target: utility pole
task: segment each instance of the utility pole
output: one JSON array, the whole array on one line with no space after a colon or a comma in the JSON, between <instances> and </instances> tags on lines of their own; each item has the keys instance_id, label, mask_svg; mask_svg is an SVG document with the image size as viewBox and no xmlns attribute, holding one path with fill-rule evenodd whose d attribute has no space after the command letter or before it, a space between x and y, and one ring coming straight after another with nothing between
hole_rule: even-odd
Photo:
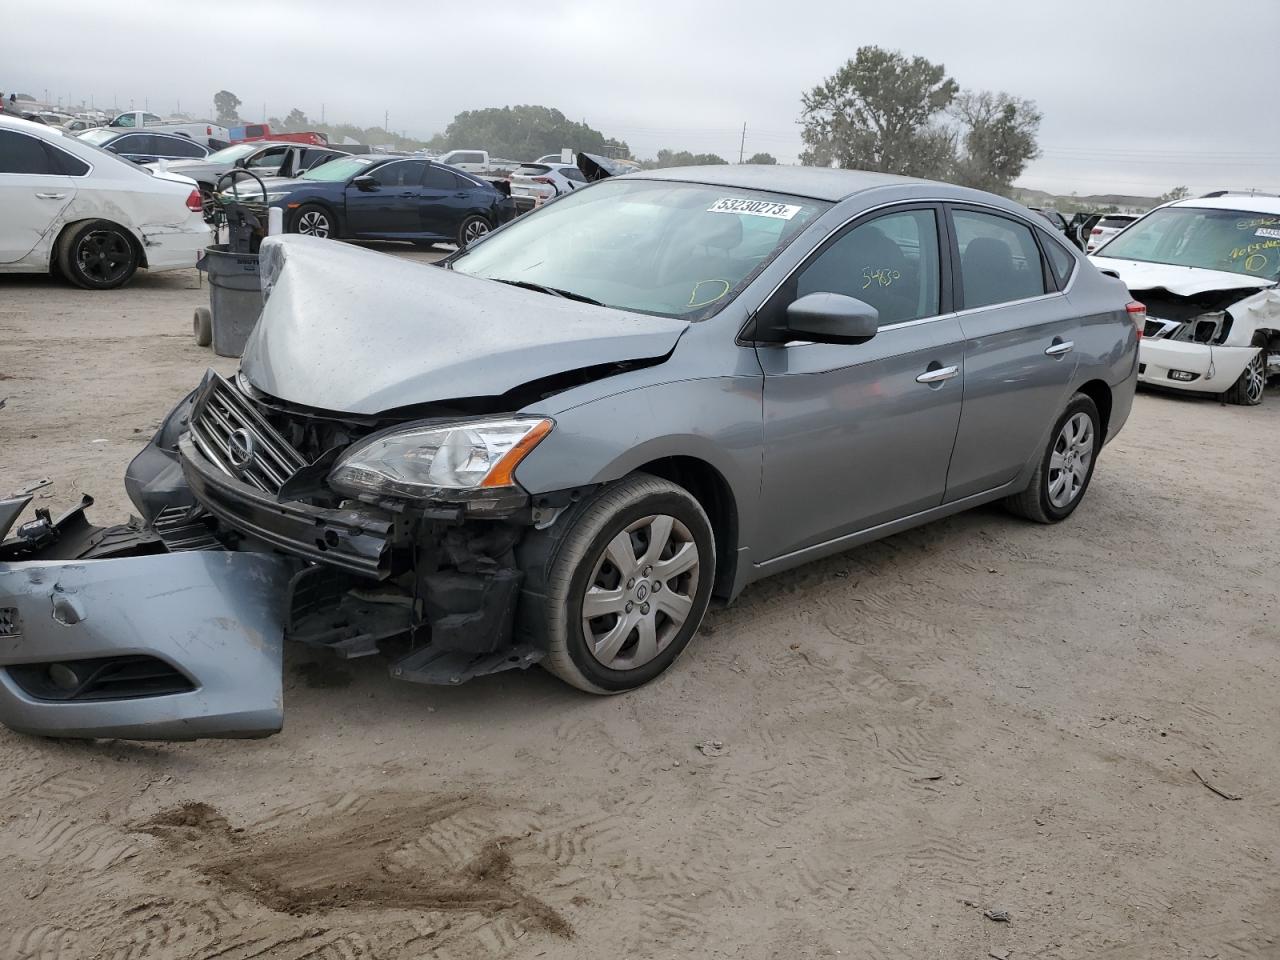
<instances>
[{"instance_id":1,"label":"utility pole","mask_svg":"<svg viewBox=\"0 0 1280 960\"><path fill-rule=\"evenodd\" d=\"M740 145L739 164L743 164L745 149L745 138L747 126L747 122L744 122L741 141Z\"/></svg>"},{"instance_id":2,"label":"utility pole","mask_svg":"<svg viewBox=\"0 0 1280 960\"><path fill-rule=\"evenodd\" d=\"M384 132L389 132L389 111L384 110Z\"/></svg>"},{"instance_id":3,"label":"utility pole","mask_svg":"<svg viewBox=\"0 0 1280 960\"><path fill-rule=\"evenodd\" d=\"M326 104L322 103L321 112L321 125L325 125L325 105Z\"/></svg>"}]
</instances>

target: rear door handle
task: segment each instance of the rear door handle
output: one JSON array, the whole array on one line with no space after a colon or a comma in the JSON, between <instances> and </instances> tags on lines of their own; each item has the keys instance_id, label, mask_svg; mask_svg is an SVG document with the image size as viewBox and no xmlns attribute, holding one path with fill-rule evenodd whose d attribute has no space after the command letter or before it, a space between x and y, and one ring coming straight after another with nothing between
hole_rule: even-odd
<instances>
[{"instance_id":1,"label":"rear door handle","mask_svg":"<svg viewBox=\"0 0 1280 960\"><path fill-rule=\"evenodd\" d=\"M66 193L57 193L37 192L36 194L37 198L54 200L66 198Z\"/></svg>"},{"instance_id":2,"label":"rear door handle","mask_svg":"<svg viewBox=\"0 0 1280 960\"><path fill-rule=\"evenodd\" d=\"M933 384L942 382L956 377L959 373L959 366L949 366L947 367L940 367L926 371L916 377L916 382L923 384Z\"/></svg>"},{"instance_id":3,"label":"rear door handle","mask_svg":"<svg viewBox=\"0 0 1280 960\"><path fill-rule=\"evenodd\" d=\"M1057 357L1061 357L1072 351L1074 347L1074 341L1059 341L1044 350L1045 356Z\"/></svg>"}]
</instances>

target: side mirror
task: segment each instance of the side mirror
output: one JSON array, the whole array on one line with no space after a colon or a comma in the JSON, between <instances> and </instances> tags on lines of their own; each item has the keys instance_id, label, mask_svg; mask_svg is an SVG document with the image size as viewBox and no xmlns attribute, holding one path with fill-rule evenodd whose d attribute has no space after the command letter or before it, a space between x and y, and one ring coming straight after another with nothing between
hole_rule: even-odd
<instances>
[{"instance_id":1,"label":"side mirror","mask_svg":"<svg viewBox=\"0 0 1280 960\"><path fill-rule=\"evenodd\" d=\"M242 157L235 160L234 165L235 167L243 169L248 169L248 157Z\"/></svg>"},{"instance_id":2,"label":"side mirror","mask_svg":"<svg viewBox=\"0 0 1280 960\"><path fill-rule=\"evenodd\" d=\"M360 190L365 191L376 191L379 185L373 177L369 175L362 175L355 178L350 182Z\"/></svg>"},{"instance_id":3,"label":"side mirror","mask_svg":"<svg viewBox=\"0 0 1280 960\"><path fill-rule=\"evenodd\" d=\"M850 344L862 343L876 335L879 323L878 310L865 302L842 294L819 292L801 297L788 306L786 312L786 326L790 339L805 340L819 343Z\"/></svg>"}]
</instances>

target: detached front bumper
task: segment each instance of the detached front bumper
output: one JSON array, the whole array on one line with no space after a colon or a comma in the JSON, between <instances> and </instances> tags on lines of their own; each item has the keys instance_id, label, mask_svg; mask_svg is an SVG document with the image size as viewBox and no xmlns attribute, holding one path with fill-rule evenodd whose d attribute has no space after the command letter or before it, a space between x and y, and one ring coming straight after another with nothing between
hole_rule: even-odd
<instances>
[{"instance_id":1,"label":"detached front bumper","mask_svg":"<svg viewBox=\"0 0 1280 960\"><path fill-rule=\"evenodd\" d=\"M198 551L92 560L37 560L0 564L0 722L19 732L57 737L184 740L208 737L261 737L280 731L283 722L282 661L284 598L296 564L284 558L258 553Z\"/></svg>"}]
</instances>

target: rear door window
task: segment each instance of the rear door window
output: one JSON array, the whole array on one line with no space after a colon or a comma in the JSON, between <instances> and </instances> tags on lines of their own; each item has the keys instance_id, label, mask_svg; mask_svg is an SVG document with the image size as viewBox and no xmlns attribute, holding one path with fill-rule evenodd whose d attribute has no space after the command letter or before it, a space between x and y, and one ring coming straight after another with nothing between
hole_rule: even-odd
<instances>
[{"instance_id":1,"label":"rear door window","mask_svg":"<svg viewBox=\"0 0 1280 960\"><path fill-rule=\"evenodd\" d=\"M451 171L432 165L427 165L422 181L422 185L425 189L451 191L457 188L458 180Z\"/></svg>"},{"instance_id":2,"label":"rear door window","mask_svg":"<svg viewBox=\"0 0 1280 960\"><path fill-rule=\"evenodd\" d=\"M960 256L960 277L963 293L962 308L971 309L1040 296L1046 293L1045 275L1040 253L1030 227L1007 217L966 209L953 209L951 215Z\"/></svg>"},{"instance_id":3,"label":"rear door window","mask_svg":"<svg viewBox=\"0 0 1280 960\"><path fill-rule=\"evenodd\" d=\"M74 176L78 177L87 175L90 170L89 164L75 156L47 145L46 149L49 153L56 172L69 176Z\"/></svg>"},{"instance_id":4,"label":"rear door window","mask_svg":"<svg viewBox=\"0 0 1280 960\"><path fill-rule=\"evenodd\" d=\"M1061 244L1046 233L1041 233L1040 242L1049 262L1050 269L1059 290L1064 289L1075 267L1076 261L1073 255Z\"/></svg>"},{"instance_id":5,"label":"rear door window","mask_svg":"<svg viewBox=\"0 0 1280 960\"><path fill-rule=\"evenodd\" d=\"M206 156L206 151L194 142L181 137L164 138L162 144L162 153L167 156L174 156L194 158L200 158Z\"/></svg>"},{"instance_id":6,"label":"rear door window","mask_svg":"<svg viewBox=\"0 0 1280 960\"><path fill-rule=\"evenodd\" d=\"M62 173L55 166L42 141L38 138L15 132L0 129L0 174L48 175Z\"/></svg>"}]
</instances>

